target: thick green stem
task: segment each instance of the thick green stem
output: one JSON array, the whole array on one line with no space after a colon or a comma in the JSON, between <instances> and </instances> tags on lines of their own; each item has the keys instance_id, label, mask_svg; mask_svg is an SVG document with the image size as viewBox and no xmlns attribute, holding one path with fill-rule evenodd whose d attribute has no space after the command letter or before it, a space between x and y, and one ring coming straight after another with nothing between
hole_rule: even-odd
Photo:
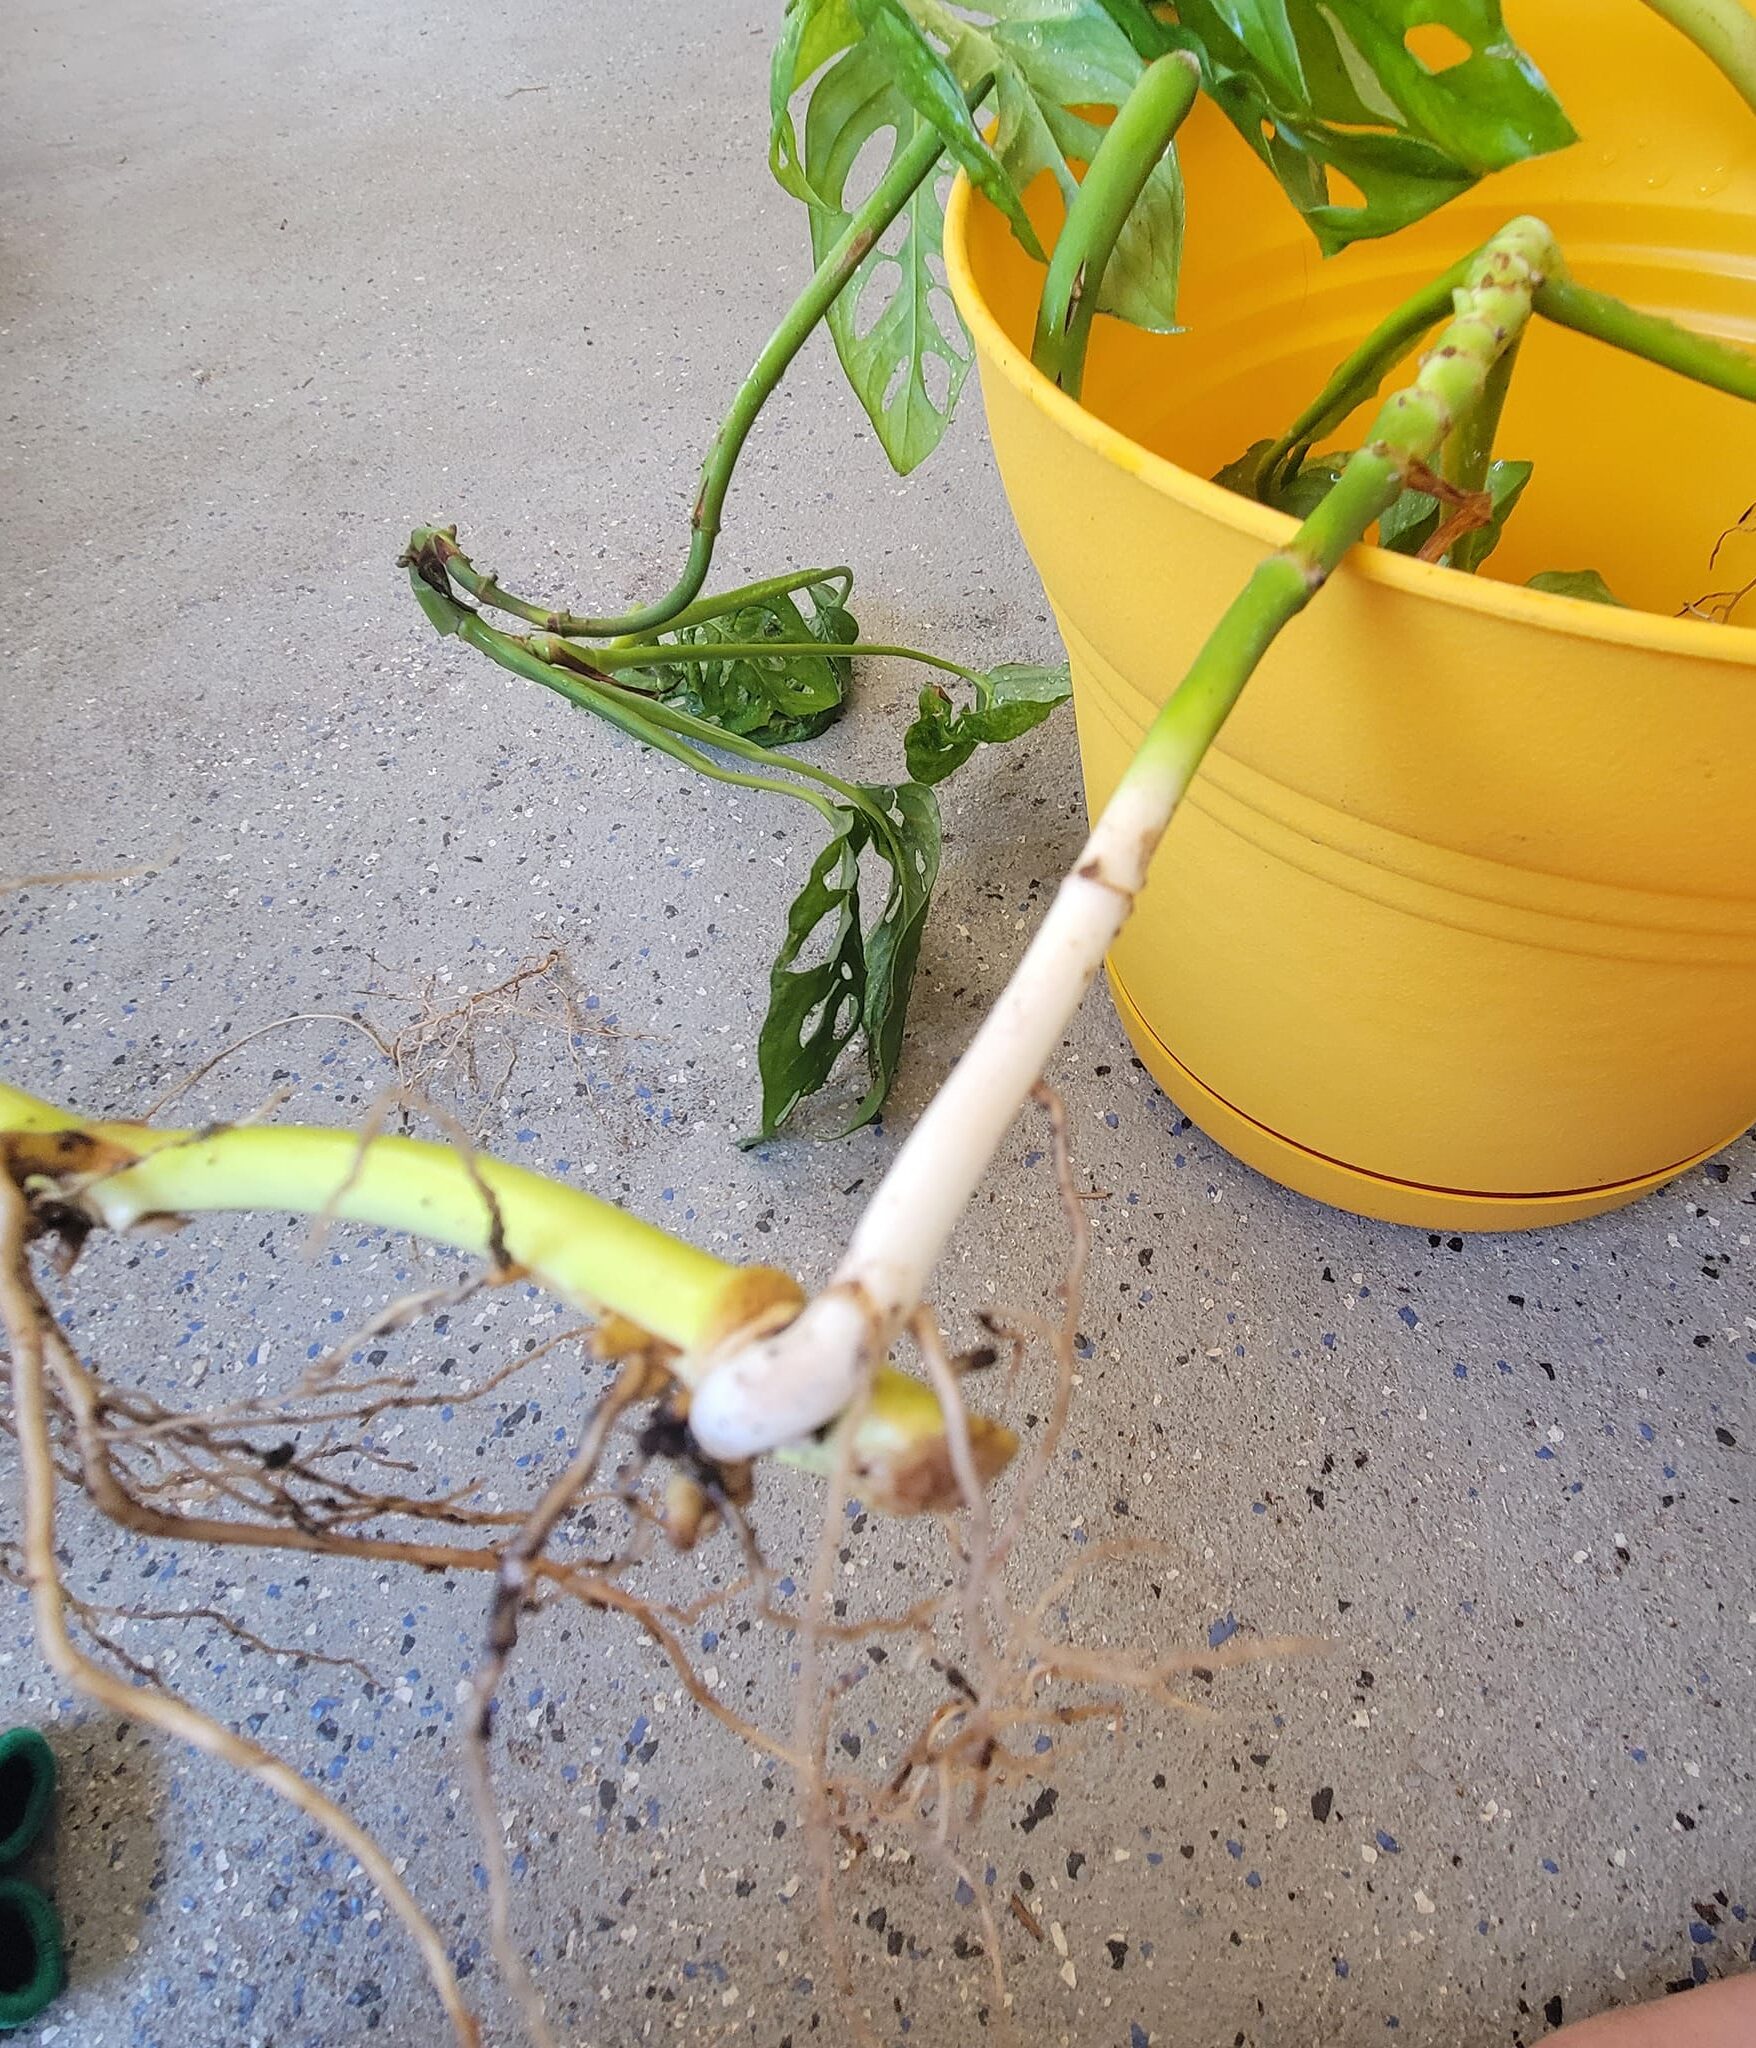
<instances>
[{"instance_id":1,"label":"thick green stem","mask_svg":"<svg viewBox=\"0 0 1756 2048\"><path fill-rule=\"evenodd\" d=\"M1288 544L1260 564L1148 731L1124 779L1185 787L1271 641L1319 590L1345 554L1402 492L1412 468L1435 461L1451 432L1480 408L1496 364L1520 337L1543 280L1558 264L1554 238L1543 222L1522 217L1497 234L1472 261L1456 298L1456 311L1424 359L1414 383L1394 394L1380 410L1367 442L1349 460L1339 479Z\"/></svg>"},{"instance_id":2,"label":"thick green stem","mask_svg":"<svg viewBox=\"0 0 1756 2048\"><path fill-rule=\"evenodd\" d=\"M736 660L814 655L904 659L951 674L974 685L985 686L987 679L974 670L946 658L900 644L863 642L810 641L758 641L696 642L683 645L617 642L610 650L588 649L588 658L603 671L618 674L624 669Z\"/></svg>"},{"instance_id":3,"label":"thick green stem","mask_svg":"<svg viewBox=\"0 0 1756 2048\"><path fill-rule=\"evenodd\" d=\"M1752 108L1756 110L1756 18L1751 14L1745 0L1646 0L1646 4L1690 39L1707 55Z\"/></svg>"},{"instance_id":4,"label":"thick green stem","mask_svg":"<svg viewBox=\"0 0 1756 2048\"><path fill-rule=\"evenodd\" d=\"M1480 402L1469 411L1453 433L1444 450L1443 475L1461 491L1474 495L1485 490L1503 409L1518 356L1519 344L1515 342L1499 356L1488 376ZM1465 573L1475 573L1486 554L1491 530L1480 528L1463 534L1450 552L1449 565Z\"/></svg>"},{"instance_id":5,"label":"thick green stem","mask_svg":"<svg viewBox=\"0 0 1756 2048\"><path fill-rule=\"evenodd\" d=\"M741 1271L586 1193L481 1154L472 1158L447 1145L389 1135L367 1138L342 1128L243 1126L196 1132L88 1121L0 1083L0 1132L80 1132L133 1158L99 1174L82 1197L110 1228L122 1229L152 1216L264 1208L374 1223L515 1263L570 1305L594 1313L610 1309L668 1343L689 1351L714 1334L714 1320Z\"/></svg>"},{"instance_id":6,"label":"thick green stem","mask_svg":"<svg viewBox=\"0 0 1756 2048\"><path fill-rule=\"evenodd\" d=\"M724 616L732 610L760 606L767 601L839 579L851 584L851 571L844 565L828 568L788 572L694 601L664 621L662 630L674 634L708 619ZM644 640L647 634L632 632L617 637L610 643L617 648Z\"/></svg>"},{"instance_id":7,"label":"thick green stem","mask_svg":"<svg viewBox=\"0 0 1756 2048\"><path fill-rule=\"evenodd\" d=\"M717 1456L744 1456L806 1433L840 1412L919 1302L930 1273L1025 1097L1036 1082L1129 914L1181 796L1263 655L1406 485L1412 471L1434 460L1459 421L1479 403L1492 366L1529 318L1533 290L1555 261L1553 236L1539 220L1519 219L1492 239L1471 266L1453 315L1412 385L1383 405L1369 439L1288 545L1260 563L1152 724L1010 980L888 1169L829 1284L786 1329L725 1356L698 1388L691 1416L700 1441ZM748 1432L757 1415L781 1433L767 1441Z\"/></svg>"},{"instance_id":8,"label":"thick green stem","mask_svg":"<svg viewBox=\"0 0 1756 2048\"><path fill-rule=\"evenodd\" d=\"M119 1231L152 1219L256 1210L337 1218L404 1232L491 1259L509 1274L524 1275L575 1308L598 1317L610 1311L677 1350L668 1367L686 1387L698 1385L718 1346L788 1318L803 1299L793 1280L772 1268L733 1266L578 1189L485 1155L421 1140L316 1127L240 1126L188 1131L80 1117L0 1082L0 1167L30 1195L51 1196L60 1211ZM855 1428L852 1453L868 1498L898 1512L956 1504L943 1412L929 1387L885 1367ZM986 1477L1004 1466L1017 1440L1001 1426L976 1417L971 1423ZM787 1458L811 1469L826 1470L837 1450L827 1442L802 1446Z\"/></svg>"},{"instance_id":9,"label":"thick green stem","mask_svg":"<svg viewBox=\"0 0 1756 2048\"><path fill-rule=\"evenodd\" d=\"M1535 310L1555 323L1641 357L1675 373L1745 401L1756 401L1756 355L1683 327L1663 317L1638 310L1614 298L1580 285L1558 270L1538 290Z\"/></svg>"},{"instance_id":10,"label":"thick green stem","mask_svg":"<svg viewBox=\"0 0 1756 2048\"><path fill-rule=\"evenodd\" d=\"M1033 364L1072 398L1080 395L1089 340L1106 267L1136 202L1194 103L1200 83L1199 65L1189 53L1178 51L1150 63L1108 127L1068 210L1045 276L1032 350Z\"/></svg>"},{"instance_id":11,"label":"thick green stem","mask_svg":"<svg viewBox=\"0 0 1756 2048\"><path fill-rule=\"evenodd\" d=\"M1239 479L1252 494L1266 501L1280 484L1296 473L1317 441L1337 428L1356 407L1377 393L1385 377L1453 308L1454 295L1478 258L1472 254L1423 287L1394 309L1337 367L1321 391L1283 434L1250 459L1249 476Z\"/></svg>"},{"instance_id":12,"label":"thick green stem","mask_svg":"<svg viewBox=\"0 0 1756 2048\"><path fill-rule=\"evenodd\" d=\"M447 566L458 583L481 602L555 633L604 638L661 630L701 593L712 560L723 508L736 463L755 420L795 356L921 184L935 171L944 149L935 129L925 127L899 151L877 186L853 216L765 346L740 387L706 454L691 517L691 542L683 574L663 598L620 615L592 617L551 610L521 598L456 555L454 535L440 529L420 528L410 541L410 557L436 547L449 554ZM987 77L970 94L970 106L979 105L993 83Z\"/></svg>"}]
</instances>

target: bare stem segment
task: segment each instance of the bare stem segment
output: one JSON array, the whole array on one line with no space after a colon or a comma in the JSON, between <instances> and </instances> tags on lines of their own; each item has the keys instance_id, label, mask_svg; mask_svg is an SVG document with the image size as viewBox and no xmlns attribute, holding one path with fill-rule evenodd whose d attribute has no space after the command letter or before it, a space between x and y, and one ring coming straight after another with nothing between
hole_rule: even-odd
<instances>
[{"instance_id":1,"label":"bare stem segment","mask_svg":"<svg viewBox=\"0 0 1756 2048\"><path fill-rule=\"evenodd\" d=\"M1080 397L1086 356L1105 268L1142 191L1193 105L1200 85L1199 64L1189 52L1176 51L1149 65L1109 126L1071 204L1053 250L1043 288L1032 351L1032 363L1071 397Z\"/></svg>"},{"instance_id":2,"label":"bare stem segment","mask_svg":"<svg viewBox=\"0 0 1756 2048\"><path fill-rule=\"evenodd\" d=\"M691 539L684 570L666 596L620 615L591 617L547 609L504 589L491 573L477 571L455 548L455 529L417 529L405 560L451 544L446 566L453 578L480 602L528 621L549 632L601 639L662 630L691 604L703 588L713 558L724 503L740 453L759 414L800 349L921 184L937 169L945 146L937 131L929 125L900 149L876 187L859 208L763 348L738 390L704 458L691 519ZM987 95L992 77L981 80L968 97L972 109Z\"/></svg>"},{"instance_id":3,"label":"bare stem segment","mask_svg":"<svg viewBox=\"0 0 1756 2048\"><path fill-rule=\"evenodd\" d=\"M1008 985L904 1145L862 1217L832 1283L787 1328L721 1358L695 1392L691 1427L715 1457L748 1456L815 1428L841 1411L919 1301L930 1269L1129 914L1178 801L1262 656L1404 487L1412 468L1434 460L1456 423L1480 403L1495 363L1523 331L1538 287L1559 262L1553 236L1543 222L1527 218L1512 222L1473 259L1445 327L1413 382L1382 406L1370 438L1289 543L1260 563L1158 715Z\"/></svg>"},{"instance_id":4,"label":"bare stem segment","mask_svg":"<svg viewBox=\"0 0 1756 2048\"><path fill-rule=\"evenodd\" d=\"M1752 108L1756 110L1756 21L1745 0L1646 0L1648 6L1682 33L1705 53Z\"/></svg>"},{"instance_id":5,"label":"bare stem segment","mask_svg":"<svg viewBox=\"0 0 1756 2048\"><path fill-rule=\"evenodd\" d=\"M490 1259L500 1277L527 1277L589 1315L616 1315L667 1349L667 1368L684 1387L693 1389L721 1348L745 1344L794 1319L804 1296L794 1280L774 1268L732 1266L575 1188L480 1153L408 1138L315 1127L241 1126L179 1132L133 1122L90 1122L0 1082L0 1185L13 1184L61 1219L120 1230L147 1220L206 1212L269 1210L364 1222L445 1243ZM881 1509L902 1513L943 1508L958 1498L944 1416L930 1387L885 1367L853 1431L850 1454L865 1497ZM976 1417L971 1426L987 1477L1004 1467L1017 1445L1014 1434L997 1423ZM826 1442L799 1445L785 1453L789 1462L827 1471L840 1449ZM782 1426L772 1434L773 1445L789 1444L805 1432Z\"/></svg>"}]
</instances>

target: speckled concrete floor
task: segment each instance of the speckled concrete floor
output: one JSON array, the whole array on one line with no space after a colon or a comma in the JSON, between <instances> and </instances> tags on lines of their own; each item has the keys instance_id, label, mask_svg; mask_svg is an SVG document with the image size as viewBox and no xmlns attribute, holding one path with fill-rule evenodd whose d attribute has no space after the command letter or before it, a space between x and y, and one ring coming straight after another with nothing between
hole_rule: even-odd
<instances>
[{"instance_id":1,"label":"speckled concrete floor","mask_svg":"<svg viewBox=\"0 0 1756 2048\"><path fill-rule=\"evenodd\" d=\"M5 784L0 873L169 860L151 878L3 898L5 1068L38 1090L128 1114L232 1037L292 1011L408 1012L412 989L481 987L559 937L604 1029L575 1050L534 1028L477 1104L488 1136L726 1248L821 1272L891 1138L740 1154L764 961L808 848L789 817L708 790L428 634L391 564L415 519L460 517L483 557L546 589L621 602L667 581L695 452L801 267L797 234L763 169L767 0L693 10L681 36L635 0L231 7L222 0L17 0L7 26ZM1075 1597L1083 1639L1176 1646L1314 1633L1329 1653L1196 1684L1214 1719L1149 1714L1047 1754L1043 1795L1007 1794L973 1837L974 1877L1030 1912L1001 1919L1017 2039L1186 2048L1513 2044L1630 1994L1734 1968L1751 1955L1756 1359L1751 1142L1633 1212L1560 1234L1451 1243L1325 1213L1253 1177L1181 1124L1094 999L1060 1059L1084 1174L1104 1190L1071 1449L1034 1507L1021 1584L1120 1533L1163 1540L1166 1555ZM849 2032L811 1923L786 1784L691 1709L631 1631L557 1614L535 1621L507 1703L518 1926L568 2042L783 2042ZM436 2040L435 2006L405 1943L345 1859L223 1771L61 1696L10 1606L0 1660L5 1715L47 1724L66 1782L47 1864L72 1932L73 1990L33 2039L99 2048ZM482 1620L477 1585L108 1541L67 1510L83 1586L100 1601L226 1608L276 1643L360 1658L380 1682L306 1658L266 1660L200 1624L125 1630L195 1696L317 1774L390 1842L463 1960L497 2041L512 2034L489 1973L453 1714ZM970 409L942 458L906 487L889 475L816 349L759 433L733 506L727 572L844 555L859 566L867 626L986 657L1046 653L1053 639ZM415 1271L399 1246L249 1223L94 1252L69 1295L83 1341L117 1373L209 1394L284 1384L319 1341ZM1079 830L1070 728L976 766L947 795L952 841L894 1113L906 1126L1004 971ZM973 1911L927 1861L867 1860L842 1895L860 2006L885 2042L1002 2038ZM393 1449L521 1500L578 1424L587 1382L566 1352L523 1397L410 1425ZM1021 1130L956 1244L946 1298L1036 1303L1055 1277L1054 1209L1037 1132ZM358 1035L319 1019L253 1046L197 1089L202 1114L240 1113L281 1087L289 1116L357 1117L382 1077ZM396 1356L433 1375L478 1368L557 1325L543 1304L503 1294L411 1335ZM691 1633L724 1698L784 1717L786 1639L710 1614ZM939 1573L933 1538L874 1527L849 1534L843 1589L856 1616ZM854 1647L837 1734L882 1760L913 1684ZM828 753L873 774L894 761L908 680L877 669ZM769 1490L769 1543L796 1556L812 1490L784 1477ZM718 1554L676 1569L694 1591L730 1569Z\"/></svg>"}]
</instances>

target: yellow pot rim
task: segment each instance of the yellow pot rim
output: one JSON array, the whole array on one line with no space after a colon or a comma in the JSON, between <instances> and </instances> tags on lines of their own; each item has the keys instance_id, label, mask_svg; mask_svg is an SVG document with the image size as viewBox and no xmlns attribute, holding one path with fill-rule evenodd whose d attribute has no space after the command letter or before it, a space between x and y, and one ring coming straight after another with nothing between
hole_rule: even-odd
<instances>
[{"instance_id":1,"label":"yellow pot rim","mask_svg":"<svg viewBox=\"0 0 1756 2048\"><path fill-rule=\"evenodd\" d=\"M967 258L969 212L975 196L965 173L958 172L946 207L943 252L951 295L972 336L978 360L1001 371L1020 394L1059 429L1156 491L1271 548L1282 545L1297 531L1297 520L1222 487L1154 453L1089 412L1039 372L996 320L973 277ZM1694 659L1756 668L1756 629L1610 607L1468 575L1370 545L1350 554L1344 572L1433 601L1594 642L1642 648Z\"/></svg>"}]
</instances>

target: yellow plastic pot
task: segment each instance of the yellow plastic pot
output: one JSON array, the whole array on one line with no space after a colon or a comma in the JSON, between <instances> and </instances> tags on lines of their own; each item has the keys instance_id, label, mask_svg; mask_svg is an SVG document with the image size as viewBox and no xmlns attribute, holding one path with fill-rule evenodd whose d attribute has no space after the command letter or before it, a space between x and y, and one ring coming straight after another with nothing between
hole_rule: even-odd
<instances>
[{"instance_id":1,"label":"yellow plastic pot","mask_svg":"<svg viewBox=\"0 0 1756 2048\"><path fill-rule=\"evenodd\" d=\"M1695 599L1756 576L1756 534L1714 544L1756 498L1756 411L1538 322L1525 345L1498 447L1536 467L1506 541L1478 579L1363 547L1270 653L1192 788L1110 964L1117 1005L1143 1059L1187 1115L1244 1160L1307 1195L1379 1218L1437 1228L1515 1228L1575 1219L1626 1203L1719 1149L1756 1119L1756 632L1671 615ZM958 183L946 223L949 285L974 338L999 470L1070 651L1088 804L1103 805L1151 717L1257 559L1294 524L1205 480L1254 440L1281 431L1352 343L1405 294L1521 211L1548 219L1582 280L1741 344L1756 345L1756 119L1695 50L1636 0L1512 0L1506 11L1586 138L1571 150L1500 176L1413 230L1325 262L1261 166L1209 104L1198 106L1181 143L1190 200L1180 336L1152 337L1100 320L1081 407L1052 388L1027 361L1040 277L994 211ZM1519 588L1534 571L1594 566L1635 610L1615 610ZM1037 191L1045 241L1056 226L1054 193Z\"/></svg>"}]
</instances>

